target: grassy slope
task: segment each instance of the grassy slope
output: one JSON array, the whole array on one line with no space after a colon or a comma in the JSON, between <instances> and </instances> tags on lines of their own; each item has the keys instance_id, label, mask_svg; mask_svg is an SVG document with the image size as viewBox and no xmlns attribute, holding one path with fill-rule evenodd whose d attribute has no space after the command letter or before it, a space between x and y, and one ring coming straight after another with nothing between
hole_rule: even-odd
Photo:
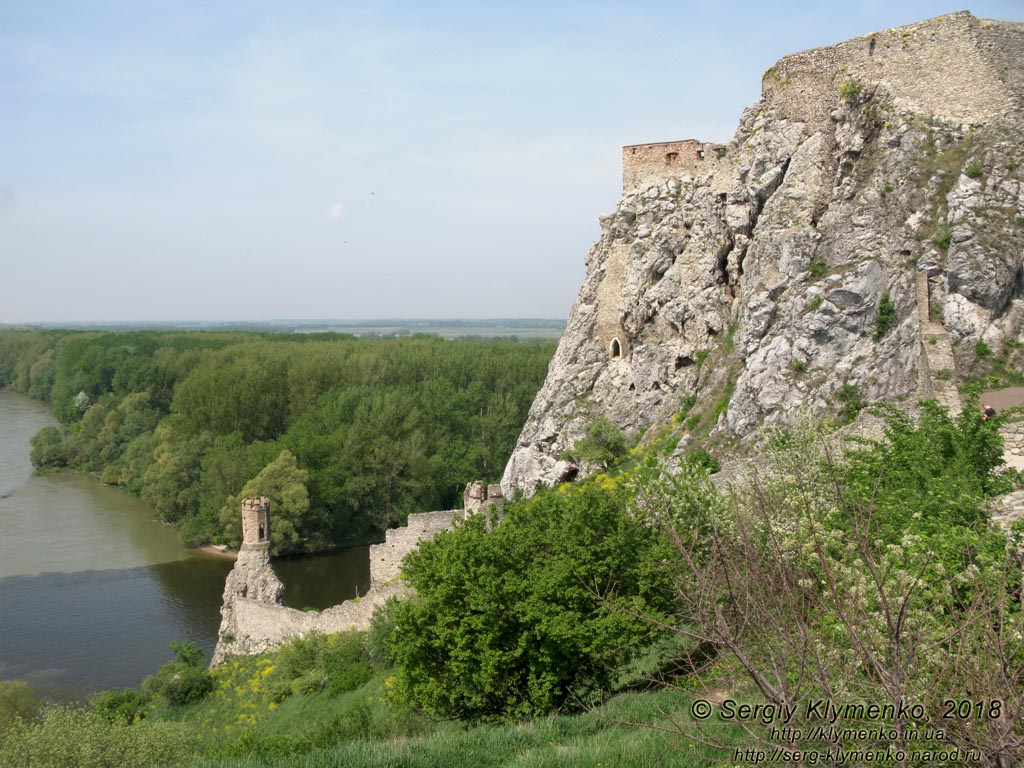
<instances>
[{"instance_id":1,"label":"grassy slope","mask_svg":"<svg viewBox=\"0 0 1024 768\"><path fill-rule=\"evenodd\" d=\"M268 768L272 766L400 766L404 768L515 766L525 768L544 766L637 766L705 766L719 764L729 756L727 752L707 747L673 731L672 720L687 720L691 694L672 690L620 694L598 709L578 715L553 715L527 722L472 725L456 721L437 721L391 706L388 671L377 671L368 682L351 691L332 694L327 690L305 690L309 676L293 679L291 688L297 691L278 702L283 680L275 673L276 653L261 656L238 659L214 670L215 691L196 704L178 708L156 705L136 728L162 721L174 721L202 734L202 752L208 759L192 763L207 768ZM742 734L729 732L723 734L732 744L742 744Z\"/></svg>"}]
</instances>

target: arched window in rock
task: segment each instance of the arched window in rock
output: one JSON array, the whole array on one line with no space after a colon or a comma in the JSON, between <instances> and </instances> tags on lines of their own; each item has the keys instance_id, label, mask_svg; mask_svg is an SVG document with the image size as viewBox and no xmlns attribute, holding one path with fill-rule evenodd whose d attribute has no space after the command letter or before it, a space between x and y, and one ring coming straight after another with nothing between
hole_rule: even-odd
<instances>
[{"instance_id":1,"label":"arched window in rock","mask_svg":"<svg viewBox=\"0 0 1024 768\"><path fill-rule=\"evenodd\" d=\"M620 342L617 338L613 338L610 345L610 358L614 359L620 357L622 352Z\"/></svg>"}]
</instances>

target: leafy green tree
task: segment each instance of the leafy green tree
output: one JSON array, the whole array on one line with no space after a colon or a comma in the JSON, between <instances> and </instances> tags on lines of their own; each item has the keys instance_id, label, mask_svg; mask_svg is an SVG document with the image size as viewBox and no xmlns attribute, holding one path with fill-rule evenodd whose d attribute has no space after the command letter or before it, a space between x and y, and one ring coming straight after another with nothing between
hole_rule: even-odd
<instances>
[{"instance_id":1,"label":"leafy green tree","mask_svg":"<svg viewBox=\"0 0 1024 768\"><path fill-rule=\"evenodd\" d=\"M165 419L155 432L156 445L153 449L153 461L145 471L142 480L142 497L155 507L166 522L175 522L196 512L198 505L197 491L202 457L211 441L209 434L205 432L195 436L184 436L180 423L176 424L173 419Z\"/></svg>"},{"instance_id":2,"label":"leafy green tree","mask_svg":"<svg viewBox=\"0 0 1024 768\"><path fill-rule=\"evenodd\" d=\"M302 550L302 535L308 533L306 529L310 510L309 497L306 485L308 473L298 467L295 456L285 449L255 477L247 483L237 497L229 497L220 515L225 537L228 543L236 547L241 545L241 528L240 507L242 499L263 496L271 501L271 543L276 553L283 554Z\"/></svg>"},{"instance_id":3,"label":"leafy green tree","mask_svg":"<svg viewBox=\"0 0 1024 768\"><path fill-rule=\"evenodd\" d=\"M67 449L61 433L58 428L50 426L42 429L31 438L31 446L30 459L33 465L38 468L57 467L65 466L67 462Z\"/></svg>"},{"instance_id":4,"label":"leafy green tree","mask_svg":"<svg viewBox=\"0 0 1024 768\"><path fill-rule=\"evenodd\" d=\"M453 532L441 534L406 558L405 577L416 590L416 598L394 607L390 651L398 667L397 691L414 705L432 714L469 719L519 718L586 706L609 692L618 666L654 639L651 626L633 616L634 610L657 611L668 609L668 574L658 564L668 551L656 531L629 514L625 489L584 484L564 492L546 491L526 502L509 505L502 523L492 529L483 516L474 516Z\"/></svg>"},{"instance_id":5,"label":"leafy green tree","mask_svg":"<svg viewBox=\"0 0 1024 768\"><path fill-rule=\"evenodd\" d=\"M237 497L243 487L280 453L281 447L275 442L256 441L252 443L245 443L239 431L226 435L218 436L202 458L199 483L196 490L199 501L197 512L181 521L179 531L182 540L191 545L199 545L222 537L223 526L219 518L227 497Z\"/></svg>"},{"instance_id":6,"label":"leafy green tree","mask_svg":"<svg viewBox=\"0 0 1024 768\"><path fill-rule=\"evenodd\" d=\"M581 439L569 450L564 453L565 457L577 462L592 464L603 470L607 469L615 460L625 454L628 448L626 437L619 428L603 416L599 416L586 426L585 436Z\"/></svg>"},{"instance_id":7,"label":"leafy green tree","mask_svg":"<svg viewBox=\"0 0 1024 768\"><path fill-rule=\"evenodd\" d=\"M497 480L554 349L552 344L497 341L450 342L427 336L372 341L339 334L182 333L49 331L45 332L0 332L0 382L52 401L55 414L64 425L65 464L146 498L189 544L200 544L222 536L220 514L229 496L239 497L242 487L286 447L308 475L309 510L302 524L298 548L309 549L375 540L413 511L455 507L467 479Z\"/></svg>"},{"instance_id":8,"label":"leafy green tree","mask_svg":"<svg viewBox=\"0 0 1024 768\"><path fill-rule=\"evenodd\" d=\"M31 365L29 376L29 384L28 393L32 396L44 400L49 400L55 383L56 369L56 355L52 349L47 351Z\"/></svg>"}]
</instances>

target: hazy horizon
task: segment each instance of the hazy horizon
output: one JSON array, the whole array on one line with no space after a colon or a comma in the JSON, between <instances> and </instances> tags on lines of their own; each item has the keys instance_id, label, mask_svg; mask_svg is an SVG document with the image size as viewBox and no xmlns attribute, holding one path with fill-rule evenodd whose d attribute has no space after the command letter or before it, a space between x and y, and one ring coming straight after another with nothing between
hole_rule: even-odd
<instances>
[{"instance_id":1,"label":"hazy horizon","mask_svg":"<svg viewBox=\"0 0 1024 768\"><path fill-rule=\"evenodd\" d=\"M728 142L744 108L758 100L762 72L787 54L962 9L957 2L801 2L647 3L640 9L624 2L498 3L327 2L207 4L186 0L176 4L13 0L0 6L0 90L6 109L0 128L0 262L6 287L0 323L235 322L345 318L566 318L582 281L587 250L599 235L598 214L613 210L620 191L622 145L687 138ZM970 9L978 17L1021 20L1020 0L983 0Z\"/></svg>"},{"instance_id":2,"label":"hazy horizon","mask_svg":"<svg viewBox=\"0 0 1024 768\"><path fill-rule=\"evenodd\" d=\"M243 324L294 324L315 325L333 323L348 325L368 324L379 325L403 323L468 323L481 324L491 322L539 322L565 325L566 317L486 317L476 318L452 316L448 317L387 317L334 317L312 318L281 317L227 318L220 320L211 320L191 318L173 318L164 320L114 319L81 320L70 319L61 321L43 320L28 322L0 322L0 328L22 325L63 327L68 326L93 325L186 325L200 324L213 325L238 323Z\"/></svg>"}]
</instances>

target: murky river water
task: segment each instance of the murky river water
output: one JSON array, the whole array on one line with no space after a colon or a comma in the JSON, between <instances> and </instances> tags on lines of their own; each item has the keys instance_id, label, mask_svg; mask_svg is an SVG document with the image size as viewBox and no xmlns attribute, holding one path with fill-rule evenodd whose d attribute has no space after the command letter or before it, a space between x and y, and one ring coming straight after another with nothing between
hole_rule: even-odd
<instances>
[{"instance_id":1,"label":"murky river water","mask_svg":"<svg viewBox=\"0 0 1024 768\"><path fill-rule=\"evenodd\" d=\"M173 529L160 523L144 503L86 477L60 473L34 477L29 459L29 438L42 427L55 423L44 404L0 389L0 679L22 679L56 696L80 696L95 690L137 685L172 656L167 644L172 640L192 640L210 654L217 639L221 593L232 562L183 548ZM275 561L275 567L286 588L286 602L296 607L323 608L369 589L369 566L366 546L321 556Z\"/></svg>"}]
</instances>

